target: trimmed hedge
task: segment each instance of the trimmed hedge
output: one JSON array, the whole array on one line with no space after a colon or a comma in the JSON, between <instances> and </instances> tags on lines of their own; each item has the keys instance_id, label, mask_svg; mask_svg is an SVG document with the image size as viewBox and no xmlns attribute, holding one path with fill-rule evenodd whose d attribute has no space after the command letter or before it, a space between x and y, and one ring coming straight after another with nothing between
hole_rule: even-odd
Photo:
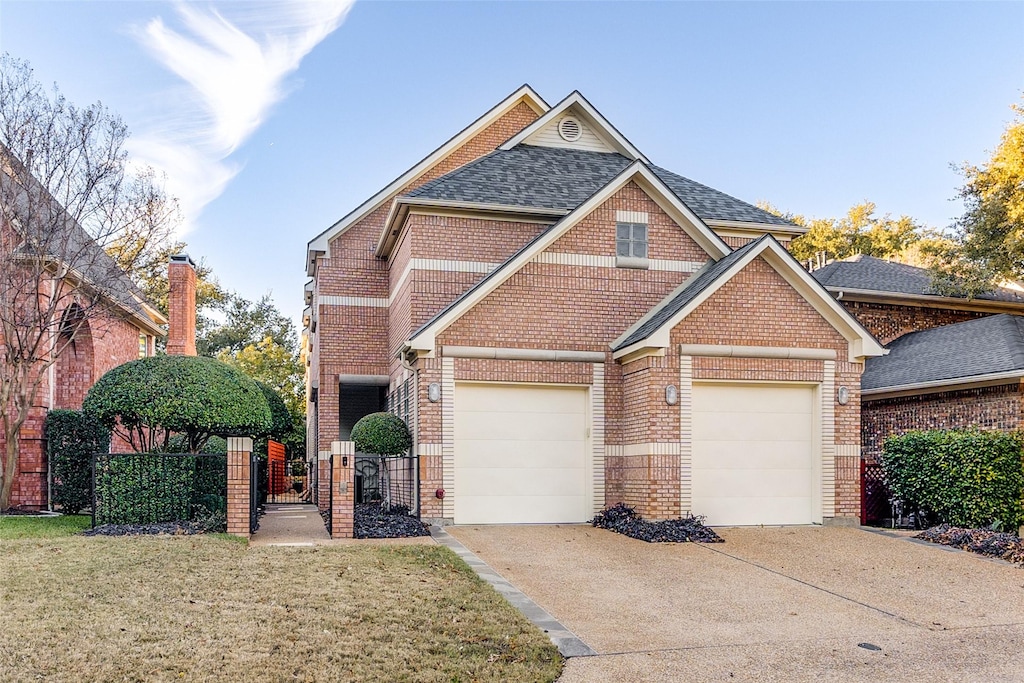
<instances>
[{"instance_id":1,"label":"trimmed hedge","mask_svg":"<svg viewBox=\"0 0 1024 683\"><path fill-rule=\"evenodd\" d=\"M395 456L400 455L407 451L412 445L412 439L409 431L404 421L395 415L385 412L377 412L365 416L356 422L351 431L351 437L355 445L356 451L384 456Z\"/></svg>"},{"instance_id":2,"label":"trimmed hedge","mask_svg":"<svg viewBox=\"0 0 1024 683\"><path fill-rule=\"evenodd\" d=\"M83 404L84 412L92 414L110 430L127 430L134 446L140 450L166 450L172 433L184 435L187 451L199 453L210 436L257 436L271 429L271 410L262 391L256 382L237 369L211 358L184 356L153 356L122 364L103 375L90 390ZM158 432L158 443L147 443L150 430Z\"/></svg>"},{"instance_id":3,"label":"trimmed hedge","mask_svg":"<svg viewBox=\"0 0 1024 683\"><path fill-rule=\"evenodd\" d=\"M945 523L960 527L977 528L995 525L1003 529L1016 531L1024 522L1024 465L1021 434L969 429L918 431L888 437L883 444L882 462L887 482L894 497L903 501L907 512L919 512L929 524Z\"/></svg>"},{"instance_id":4,"label":"trimmed hedge","mask_svg":"<svg viewBox=\"0 0 1024 683\"><path fill-rule=\"evenodd\" d=\"M282 440L288 433L292 426L292 417L279 393L266 383L256 380L257 385L267 401L270 412L271 422L269 430L261 436L268 436L277 440Z\"/></svg>"},{"instance_id":5,"label":"trimmed hedge","mask_svg":"<svg viewBox=\"0 0 1024 683\"><path fill-rule=\"evenodd\" d=\"M48 457L52 475L51 499L53 504L60 507L66 514L76 514L92 505L92 458L94 454L108 452L111 434L93 417L74 410L52 410L46 415L45 430Z\"/></svg>"},{"instance_id":6,"label":"trimmed hedge","mask_svg":"<svg viewBox=\"0 0 1024 683\"><path fill-rule=\"evenodd\" d=\"M226 455L162 454L107 454L96 459L96 507L94 511L95 524L151 524L167 522L199 522L206 531L221 531L226 525L227 482L226 475Z\"/></svg>"}]
</instances>

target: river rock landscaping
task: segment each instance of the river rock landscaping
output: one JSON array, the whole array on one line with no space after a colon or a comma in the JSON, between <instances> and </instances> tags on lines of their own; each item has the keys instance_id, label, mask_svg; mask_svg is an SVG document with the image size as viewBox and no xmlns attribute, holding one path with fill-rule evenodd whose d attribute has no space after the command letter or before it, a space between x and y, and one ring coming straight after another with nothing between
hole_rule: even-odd
<instances>
[{"instance_id":1,"label":"river rock landscaping","mask_svg":"<svg viewBox=\"0 0 1024 683\"><path fill-rule=\"evenodd\" d=\"M648 542L684 542L717 543L725 541L712 530L703 524L703 518L694 516L656 522L646 521L631 507L620 503L601 512L592 519L591 523L594 527L607 529L634 538Z\"/></svg>"},{"instance_id":2,"label":"river rock landscaping","mask_svg":"<svg viewBox=\"0 0 1024 683\"><path fill-rule=\"evenodd\" d=\"M988 529L973 529L953 527L947 523L927 529L914 537L934 543L951 546L979 554L998 558L1024 566L1024 540L1015 534L1000 532Z\"/></svg>"}]
</instances>

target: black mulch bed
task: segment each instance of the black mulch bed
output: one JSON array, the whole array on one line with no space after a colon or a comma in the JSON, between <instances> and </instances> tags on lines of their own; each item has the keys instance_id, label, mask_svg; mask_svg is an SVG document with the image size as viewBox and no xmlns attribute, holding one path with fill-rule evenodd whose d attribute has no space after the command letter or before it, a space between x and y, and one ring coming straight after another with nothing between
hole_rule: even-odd
<instances>
[{"instance_id":1,"label":"black mulch bed","mask_svg":"<svg viewBox=\"0 0 1024 683\"><path fill-rule=\"evenodd\" d=\"M354 514L354 538L401 538L406 537L429 536L428 526L409 514L409 508L402 506L393 506L389 512L384 511L378 503L356 504Z\"/></svg>"},{"instance_id":2,"label":"black mulch bed","mask_svg":"<svg viewBox=\"0 0 1024 683\"><path fill-rule=\"evenodd\" d=\"M947 524L942 524L919 533L914 537L938 544L947 545L984 555L998 558L1024 566L1024 540L1015 534L998 532L988 529L972 529L953 527Z\"/></svg>"},{"instance_id":3,"label":"black mulch bed","mask_svg":"<svg viewBox=\"0 0 1024 683\"><path fill-rule=\"evenodd\" d=\"M211 529L206 525L193 522L168 522L166 523L140 524L107 524L83 531L80 535L87 536L119 536L142 535L190 535L207 533Z\"/></svg>"},{"instance_id":4,"label":"black mulch bed","mask_svg":"<svg viewBox=\"0 0 1024 683\"><path fill-rule=\"evenodd\" d=\"M635 509L620 503L596 515L590 523L595 527L606 529L648 542L687 542L714 543L725 542L714 531L704 525L702 517L691 517L655 522L644 521L642 517L636 513Z\"/></svg>"}]
</instances>

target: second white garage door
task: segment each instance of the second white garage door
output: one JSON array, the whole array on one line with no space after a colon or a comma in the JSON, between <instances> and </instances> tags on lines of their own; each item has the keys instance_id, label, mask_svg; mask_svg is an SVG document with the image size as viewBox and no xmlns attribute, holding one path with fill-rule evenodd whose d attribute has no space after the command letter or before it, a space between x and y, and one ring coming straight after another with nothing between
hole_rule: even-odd
<instances>
[{"instance_id":1,"label":"second white garage door","mask_svg":"<svg viewBox=\"0 0 1024 683\"><path fill-rule=\"evenodd\" d=\"M814 464L814 415L815 387L806 385L736 384L694 384L693 391L692 510L696 514L705 516L709 525L807 524L822 521L813 513L818 474Z\"/></svg>"},{"instance_id":2,"label":"second white garage door","mask_svg":"<svg viewBox=\"0 0 1024 683\"><path fill-rule=\"evenodd\" d=\"M528 385L458 384L455 393L455 522L460 524L483 523L537 523L582 522L592 516L589 504L589 473L587 465L587 388Z\"/></svg>"}]
</instances>

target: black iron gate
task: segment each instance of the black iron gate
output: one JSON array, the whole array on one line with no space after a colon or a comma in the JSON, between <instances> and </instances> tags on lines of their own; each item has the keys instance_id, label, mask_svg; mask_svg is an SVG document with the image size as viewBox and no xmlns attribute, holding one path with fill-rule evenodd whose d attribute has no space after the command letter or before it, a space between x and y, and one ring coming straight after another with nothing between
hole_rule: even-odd
<instances>
[{"instance_id":1,"label":"black iron gate","mask_svg":"<svg viewBox=\"0 0 1024 683\"><path fill-rule=\"evenodd\" d=\"M334 483L333 453L329 458L329 463L327 475L328 485L326 489L328 493L327 497L326 506L323 510L323 514L328 534L332 534ZM322 492L323 488L318 490Z\"/></svg>"},{"instance_id":2,"label":"black iron gate","mask_svg":"<svg viewBox=\"0 0 1024 683\"><path fill-rule=\"evenodd\" d=\"M259 526L259 518L261 510L263 506L260 483L265 465L265 461L255 454L251 454L250 469L250 533L255 533Z\"/></svg>"}]
</instances>

